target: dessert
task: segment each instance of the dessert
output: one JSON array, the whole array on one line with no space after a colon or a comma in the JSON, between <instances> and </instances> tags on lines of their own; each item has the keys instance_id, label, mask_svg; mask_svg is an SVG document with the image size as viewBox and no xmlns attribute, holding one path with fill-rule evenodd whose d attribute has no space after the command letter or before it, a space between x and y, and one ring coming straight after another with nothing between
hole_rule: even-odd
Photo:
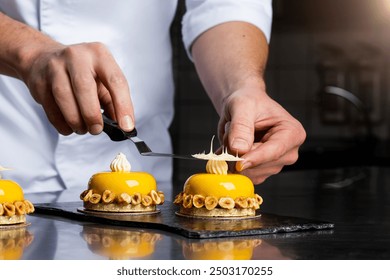
<instances>
[{"instance_id":1,"label":"dessert","mask_svg":"<svg viewBox=\"0 0 390 280\"><path fill-rule=\"evenodd\" d=\"M131 166L124 154L119 153L110 164L111 171L105 172L100 172L93 175L90 179L88 185L88 189L82 192L80 197L84 202L84 208L88 210L114 212L152 212L156 211L156 205L163 204L164 200L164 193L157 190L157 184L153 176L146 172L141 172L131 171Z\"/></svg>"},{"instance_id":2,"label":"dessert","mask_svg":"<svg viewBox=\"0 0 390 280\"><path fill-rule=\"evenodd\" d=\"M186 181L182 192L175 197L174 203L180 206L179 214L192 216L215 217L237 217L254 216L257 209L259 209L263 201L262 197L254 192L254 186L251 180L246 176L238 174L227 174L228 167L226 161L214 160L208 160L206 167L207 173L201 173L190 176Z\"/></svg>"},{"instance_id":3,"label":"dessert","mask_svg":"<svg viewBox=\"0 0 390 280\"><path fill-rule=\"evenodd\" d=\"M0 227L9 225L22 224L26 222L26 214L29 214L35 211L33 204L29 200L25 200L23 191L21 187L15 182L11 180L2 179L1 174L0 175ZM9 170L0 166L0 171Z\"/></svg>"},{"instance_id":4,"label":"dessert","mask_svg":"<svg viewBox=\"0 0 390 280\"><path fill-rule=\"evenodd\" d=\"M118 260L125 259L136 259L145 258L153 254L157 242L163 238L159 233L151 233L138 230L121 229L117 229L105 227L89 226L84 226L82 235L88 246L91 251L101 256L107 257L109 259L114 259Z\"/></svg>"},{"instance_id":5,"label":"dessert","mask_svg":"<svg viewBox=\"0 0 390 280\"><path fill-rule=\"evenodd\" d=\"M256 210L259 209L263 201L262 197L254 192L254 186L251 180L246 176L239 174L228 174L228 165L226 161L237 160L241 160L239 157L230 155L225 151L220 155L213 154L211 147L210 154L197 154L193 157L208 159L206 167L207 173L200 173L190 176L186 181L182 192L175 197L174 204L180 206L179 214L196 217L242 217L255 216Z\"/></svg>"}]
</instances>

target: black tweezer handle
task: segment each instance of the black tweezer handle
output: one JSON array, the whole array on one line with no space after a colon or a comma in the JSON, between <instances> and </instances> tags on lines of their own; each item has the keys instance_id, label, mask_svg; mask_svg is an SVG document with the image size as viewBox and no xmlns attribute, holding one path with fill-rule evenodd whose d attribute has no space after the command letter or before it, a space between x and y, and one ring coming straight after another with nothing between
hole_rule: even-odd
<instances>
[{"instance_id":1,"label":"black tweezer handle","mask_svg":"<svg viewBox=\"0 0 390 280\"><path fill-rule=\"evenodd\" d=\"M112 141L120 141L127 140L132 137L136 137L137 135L137 131L135 128L130 132L126 132L120 129L118 123L112 120L108 117L106 115L102 114L104 126L103 125L103 130L109 137Z\"/></svg>"}]
</instances>

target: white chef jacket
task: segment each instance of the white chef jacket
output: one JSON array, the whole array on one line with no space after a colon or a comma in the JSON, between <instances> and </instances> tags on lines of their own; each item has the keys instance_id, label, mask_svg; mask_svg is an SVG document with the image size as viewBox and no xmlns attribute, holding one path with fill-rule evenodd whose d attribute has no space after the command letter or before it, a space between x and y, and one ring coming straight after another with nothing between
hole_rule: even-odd
<instances>
[{"instance_id":1,"label":"white chef jacket","mask_svg":"<svg viewBox=\"0 0 390 280\"><path fill-rule=\"evenodd\" d=\"M136 125L139 135L150 147L153 151L169 153L172 151L168 130L173 116L173 94L174 90L171 63L172 57L169 30L177 5L177 0L31 0L0 0L0 11L17 20L27 24L64 44L100 41L108 47L127 78L135 111ZM17 181L28 192L58 191L69 188L85 189L91 175L97 172L108 170L111 160L120 152L126 154L132 166L132 170L140 170L152 173L159 183L170 182L172 173L171 158L140 157L131 141L113 142L103 133L97 136L87 135L60 136L48 121L42 107L34 101L24 83L16 79L0 75L0 165L14 169L3 173L3 177ZM220 23L237 20L249 22L259 27L269 39L272 12L270 0L188 0L186 13L183 19L183 40L188 53L192 43L202 32Z\"/></svg>"}]
</instances>

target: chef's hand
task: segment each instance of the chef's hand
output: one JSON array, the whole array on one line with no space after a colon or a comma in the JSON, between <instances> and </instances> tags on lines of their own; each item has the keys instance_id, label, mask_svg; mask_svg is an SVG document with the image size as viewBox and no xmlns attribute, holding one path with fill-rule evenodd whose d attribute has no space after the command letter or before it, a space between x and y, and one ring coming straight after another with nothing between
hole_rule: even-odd
<instances>
[{"instance_id":1,"label":"chef's hand","mask_svg":"<svg viewBox=\"0 0 390 280\"><path fill-rule=\"evenodd\" d=\"M101 113L101 107L113 118L117 120L121 128L127 131L133 130L134 124L134 114L128 84L124 75L107 48L102 43L84 43L66 46L60 44L48 46L45 50L40 51L31 61L29 69L23 73L22 78L28 87L34 99L42 105L49 120L61 134L66 135L73 133L84 134L88 132L92 134L98 134L102 131L103 125Z\"/></svg>"},{"instance_id":2,"label":"chef's hand","mask_svg":"<svg viewBox=\"0 0 390 280\"><path fill-rule=\"evenodd\" d=\"M235 164L235 171L243 174L249 177L256 184L260 184L267 178L272 175L279 173L285 165L290 165L296 162L298 158L298 148L304 142L306 135L305 131L301 124L277 103L270 98L262 88L256 87L247 87L238 90L225 99L219 125L219 138L234 156L237 152L245 160L239 161Z\"/></svg>"},{"instance_id":3,"label":"chef's hand","mask_svg":"<svg viewBox=\"0 0 390 280\"><path fill-rule=\"evenodd\" d=\"M121 128L127 131L134 128L134 114L128 84L122 72L107 48L102 43L84 43L66 46L59 43L43 33L21 22L15 20L0 12L0 73L19 79L25 82L35 100L42 105L49 120L61 134L67 135L73 132L97 134L101 132L103 127L101 108L112 118L118 121Z\"/></svg>"}]
</instances>

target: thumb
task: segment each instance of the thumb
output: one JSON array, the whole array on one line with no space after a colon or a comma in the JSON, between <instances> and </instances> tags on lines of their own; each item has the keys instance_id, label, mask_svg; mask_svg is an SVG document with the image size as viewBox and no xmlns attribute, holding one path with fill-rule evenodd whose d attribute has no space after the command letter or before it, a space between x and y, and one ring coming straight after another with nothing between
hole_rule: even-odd
<instances>
[{"instance_id":1,"label":"thumb","mask_svg":"<svg viewBox=\"0 0 390 280\"><path fill-rule=\"evenodd\" d=\"M241 155L249 152L253 144L254 140L254 131L255 133L254 124L255 123L254 116L254 111L247 108L242 104L236 104L235 108L230 113L231 118L229 128L227 132L228 134L228 141L229 149L233 152L235 152Z\"/></svg>"}]
</instances>

